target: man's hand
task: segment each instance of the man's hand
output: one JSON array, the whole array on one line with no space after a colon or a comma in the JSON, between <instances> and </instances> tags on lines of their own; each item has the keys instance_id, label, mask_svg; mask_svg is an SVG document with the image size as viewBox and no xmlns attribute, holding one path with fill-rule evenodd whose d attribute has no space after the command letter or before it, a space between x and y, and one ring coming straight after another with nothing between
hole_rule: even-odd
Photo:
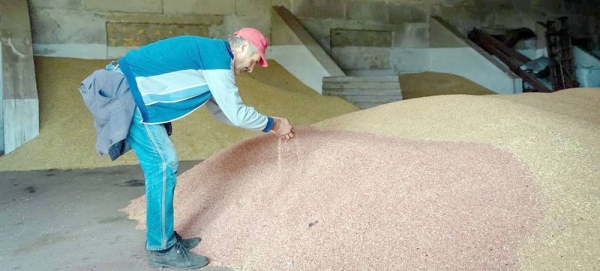
<instances>
[{"instance_id":1,"label":"man's hand","mask_svg":"<svg viewBox=\"0 0 600 271\"><path fill-rule=\"evenodd\" d=\"M284 118L273 117L274 122L271 131L279 136L283 139L290 139L294 137L295 133L293 126L289 121L288 119Z\"/></svg>"}]
</instances>

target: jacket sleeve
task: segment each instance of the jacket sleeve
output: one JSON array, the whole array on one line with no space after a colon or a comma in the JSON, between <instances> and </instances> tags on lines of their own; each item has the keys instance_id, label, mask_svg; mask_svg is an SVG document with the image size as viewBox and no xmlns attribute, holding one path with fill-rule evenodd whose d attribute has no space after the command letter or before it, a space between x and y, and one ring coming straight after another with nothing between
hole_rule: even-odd
<instances>
[{"instance_id":1,"label":"jacket sleeve","mask_svg":"<svg viewBox=\"0 0 600 271\"><path fill-rule=\"evenodd\" d=\"M206 107L214 118L219 121L225 124L235 126L231 123L218 106L215 101L212 97L206 102Z\"/></svg>"},{"instance_id":2,"label":"jacket sleeve","mask_svg":"<svg viewBox=\"0 0 600 271\"><path fill-rule=\"evenodd\" d=\"M212 94L212 98L207 103L207 107L213 116L218 120L227 124L255 131L269 132L273 124L273 119L261 114L251 107L245 106L239 94L239 91L236 85L233 70L216 69L214 70L203 70L204 77Z\"/></svg>"}]
</instances>

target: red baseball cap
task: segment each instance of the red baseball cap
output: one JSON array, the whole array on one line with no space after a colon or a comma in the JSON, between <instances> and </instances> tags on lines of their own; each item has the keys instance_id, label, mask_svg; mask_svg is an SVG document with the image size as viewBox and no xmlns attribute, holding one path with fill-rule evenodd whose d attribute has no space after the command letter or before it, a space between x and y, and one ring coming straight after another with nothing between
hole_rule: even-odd
<instances>
[{"instance_id":1,"label":"red baseball cap","mask_svg":"<svg viewBox=\"0 0 600 271\"><path fill-rule=\"evenodd\" d=\"M268 66L267 60L265 54L265 52L268 46L268 40L259 30L252 28L242 28L235 32L234 31L234 35L244 38L250 42L256 47L259 52L261 58L259 62L260 66L264 67Z\"/></svg>"}]
</instances>

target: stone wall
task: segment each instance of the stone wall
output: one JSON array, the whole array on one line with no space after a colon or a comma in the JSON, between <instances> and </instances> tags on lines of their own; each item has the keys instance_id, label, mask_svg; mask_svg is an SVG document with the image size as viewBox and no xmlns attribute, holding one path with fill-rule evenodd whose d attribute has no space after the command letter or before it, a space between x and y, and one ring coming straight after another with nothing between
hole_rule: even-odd
<instances>
[{"instance_id":1,"label":"stone wall","mask_svg":"<svg viewBox=\"0 0 600 271\"><path fill-rule=\"evenodd\" d=\"M483 28L492 33L501 33L508 29L526 27L535 30L538 21L556 20L559 16L568 16L573 35L579 37L598 37L600 26L600 0L544 0L530 1L508 0L384 0L340 0L330 1L308 0L294 0L290 6L291 10L299 19L313 36L344 70L363 69L390 69L400 71L396 69L400 64L396 59L398 55L406 56L406 52L420 58L415 52L419 52L421 48L429 48L429 24L432 16L438 16L447 21L465 36L473 27ZM384 40L391 36L391 51L372 43L375 33L388 33ZM418 67L420 62L412 66Z\"/></svg>"},{"instance_id":2,"label":"stone wall","mask_svg":"<svg viewBox=\"0 0 600 271\"><path fill-rule=\"evenodd\" d=\"M170 36L189 34L224 38L233 31L243 26L252 26L268 34L270 30L270 8L274 1L267 0L128 0L28 0L30 4L34 49L35 55L99 59L118 57L131 48Z\"/></svg>"},{"instance_id":3,"label":"stone wall","mask_svg":"<svg viewBox=\"0 0 600 271\"><path fill-rule=\"evenodd\" d=\"M429 47L429 24L431 16L440 16L464 34L474 27L480 27L490 31L521 27L535 28L536 21L554 20L559 16L566 15L570 17L572 33L579 36L598 34L600 0L538 0L532 1L510 0L283 0L43 0L29 0L34 40L34 51L36 55L64 56L91 58L110 58L117 57L130 48L171 35L188 34L199 34L222 38L235 29L244 26L256 27L268 35L270 31L270 21L269 10L271 6L282 5L291 11L324 49L346 70L359 69L389 69L393 67L395 52L372 40L382 38L386 47L416 49Z\"/></svg>"}]
</instances>

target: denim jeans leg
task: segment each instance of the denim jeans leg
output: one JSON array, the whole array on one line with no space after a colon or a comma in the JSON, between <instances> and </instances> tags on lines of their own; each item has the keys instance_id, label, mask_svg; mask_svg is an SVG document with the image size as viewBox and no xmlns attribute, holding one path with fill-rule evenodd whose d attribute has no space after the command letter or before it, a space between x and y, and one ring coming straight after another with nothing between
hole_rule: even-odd
<instances>
[{"instance_id":1,"label":"denim jeans leg","mask_svg":"<svg viewBox=\"0 0 600 271\"><path fill-rule=\"evenodd\" d=\"M146 250L163 250L168 248L175 244L174 227L173 200L177 174L178 162L176 150L163 125L161 124L145 124L141 122L141 115L138 108L136 109L127 140L134 151L137 157L145 177L145 181L147 212L146 220L147 228L147 237Z\"/></svg>"}]
</instances>

